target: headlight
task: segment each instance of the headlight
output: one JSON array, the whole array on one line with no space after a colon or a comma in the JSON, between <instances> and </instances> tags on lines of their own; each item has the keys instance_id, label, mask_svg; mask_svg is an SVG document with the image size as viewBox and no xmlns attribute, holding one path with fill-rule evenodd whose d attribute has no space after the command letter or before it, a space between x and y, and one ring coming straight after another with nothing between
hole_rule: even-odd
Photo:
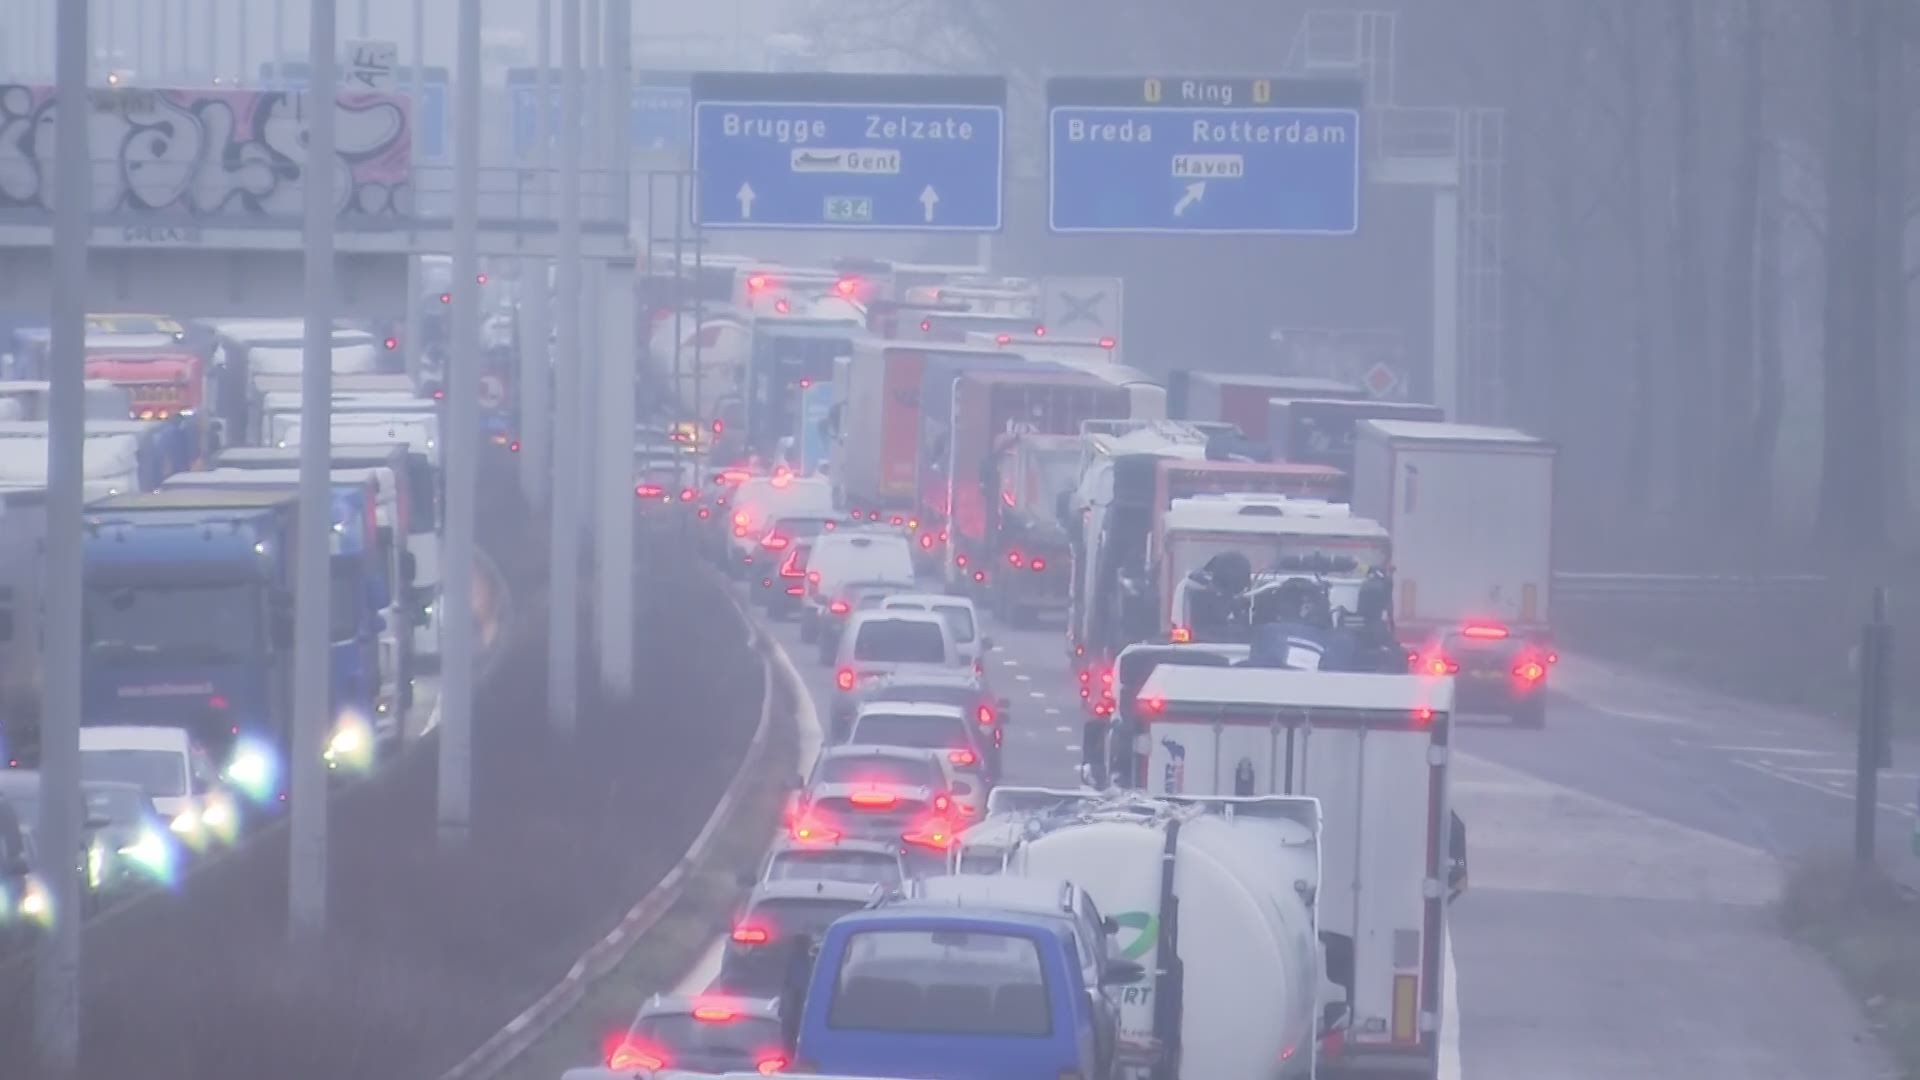
<instances>
[{"instance_id":1,"label":"headlight","mask_svg":"<svg viewBox=\"0 0 1920 1080\"><path fill-rule=\"evenodd\" d=\"M323 756L331 769L346 766L357 770L367 768L371 762L372 733L368 720L355 709L342 712Z\"/></svg>"},{"instance_id":2,"label":"headlight","mask_svg":"<svg viewBox=\"0 0 1920 1080\"><path fill-rule=\"evenodd\" d=\"M89 846L87 858L87 878L90 888L96 890L101 886L104 876L106 857L104 848L97 842Z\"/></svg>"},{"instance_id":3,"label":"headlight","mask_svg":"<svg viewBox=\"0 0 1920 1080\"><path fill-rule=\"evenodd\" d=\"M194 808L188 808L174 817L170 823L169 827L172 832L185 836L190 836L199 832L202 826L202 817Z\"/></svg>"},{"instance_id":4,"label":"headlight","mask_svg":"<svg viewBox=\"0 0 1920 1080\"><path fill-rule=\"evenodd\" d=\"M267 801L274 793L277 767L274 755L267 747L249 741L236 747L228 764L225 775L227 780L247 796L257 801Z\"/></svg>"},{"instance_id":5,"label":"headlight","mask_svg":"<svg viewBox=\"0 0 1920 1080\"><path fill-rule=\"evenodd\" d=\"M171 862L171 853L166 843L158 833L151 829L145 829L134 843L120 848L119 854L132 860L154 875L163 876L167 873Z\"/></svg>"},{"instance_id":6,"label":"headlight","mask_svg":"<svg viewBox=\"0 0 1920 1080\"><path fill-rule=\"evenodd\" d=\"M18 908L20 916L33 921L44 922L50 920L52 912L51 899L42 882L36 877L30 876L27 880Z\"/></svg>"}]
</instances>

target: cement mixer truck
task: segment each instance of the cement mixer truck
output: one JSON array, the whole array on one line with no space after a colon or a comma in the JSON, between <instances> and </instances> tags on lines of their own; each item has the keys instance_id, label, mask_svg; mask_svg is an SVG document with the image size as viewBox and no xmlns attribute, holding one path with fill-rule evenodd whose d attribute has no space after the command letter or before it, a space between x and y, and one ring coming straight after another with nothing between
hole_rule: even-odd
<instances>
[{"instance_id":1,"label":"cement mixer truck","mask_svg":"<svg viewBox=\"0 0 1920 1080\"><path fill-rule=\"evenodd\" d=\"M1139 982L1107 991L1117 995L1120 1031L1114 1076L1148 1080L1310 1077L1314 1072L1320 1028L1323 972L1339 960L1323 961L1316 915L1321 884L1320 807L1312 797L1157 799L1134 794L1004 787L990 795L988 816L959 837L952 858L959 873L1008 873L1074 881L1094 900L1114 930L1110 948L1145 969Z\"/></svg>"}]
</instances>

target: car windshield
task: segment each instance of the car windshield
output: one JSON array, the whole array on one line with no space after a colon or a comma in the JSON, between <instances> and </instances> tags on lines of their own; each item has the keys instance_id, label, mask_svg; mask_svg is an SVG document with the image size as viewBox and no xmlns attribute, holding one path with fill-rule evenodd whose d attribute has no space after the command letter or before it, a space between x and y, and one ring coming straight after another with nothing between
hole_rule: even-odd
<instances>
[{"instance_id":1,"label":"car windshield","mask_svg":"<svg viewBox=\"0 0 1920 1080\"><path fill-rule=\"evenodd\" d=\"M743 922L766 929L771 937L777 938L801 935L816 938L842 916L867 906L863 901L811 898L770 898L753 904Z\"/></svg>"},{"instance_id":2,"label":"car windshield","mask_svg":"<svg viewBox=\"0 0 1920 1080\"><path fill-rule=\"evenodd\" d=\"M932 760L919 757L865 756L848 755L830 758L822 762L816 778L818 782L830 784L891 784L906 787L938 787L941 779L940 767Z\"/></svg>"},{"instance_id":3,"label":"car windshield","mask_svg":"<svg viewBox=\"0 0 1920 1080\"><path fill-rule=\"evenodd\" d=\"M1051 1004L1037 944L1029 938L1001 933L951 930L866 930L851 936L835 984L826 1022L833 1029L998 1036L1046 1036L1052 1031Z\"/></svg>"},{"instance_id":4,"label":"car windshield","mask_svg":"<svg viewBox=\"0 0 1920 1080\"><path fill-rule=\"evenodd\" d=\"M164 798L185 795L187 782L186 759L182 753L161 750L109 749L84 749L81 754L81 775L83 780L135 784L150 796Z\"/></svg>"},{"instance_id":5,"label":"car windshield","mask_svg":"<svg viewBox=\"0 0 1920 1080\"><path fill-rule=\"evenodd\" d=\"M852 735L853 741L865 744L908 747L918 749L959 749L967 746L968 735L964 720L953 715L921 715L901 713L868 713L857 718Z\"/></svg>"},{"instance_id":6,"label":"car windshield","mask_svg":"<svg viewBox=\"0 0 1920 1080\"><path fill-rule=\"evenodd\" d=\"M788 880L834 881L858 883L878 883L894 889L901 884L900 866L896 857L878 852L838 850L830 848L788 850L777 853L768 867L767 880Z\"/></svg>"},{"instance_id":7,"label":"car windshield","mask_svg":"<svg viewBox=\"0 0 1920 1080\"><path fill-rule=\"evenodd\" d=\"M858 631L853 653L854 660L879 663L943 663L945 659L945 640L940 627L935 623L902 619L876 619L863 624Z\"/></svg>"},{"instance_id":8,"label":"car windshield","mask_svg":"<svg viewBox=\"0 0 1920 1080\"><path fill-rule=\"evenodd\" d=\"M829 523L827 519L819 518L784 518L776 521L773 526L773 531L793 539L810 538L820 535L826 528Z\"/></svg>"},{"instance_id":9,"label":"car windshield","mask_svg":"<svg viewBox=\"0 0 1920 1080\"><path fill-rule=\"evenodd\" d=\"M700 1020L685 1012L643 1017L633 1026L632 1035L637 1042L662 1050L670 1063L675 1054L706 1059L709 1055L738 1056L742 1068L752 1068L759 1056L775 1050L781 1045L782 1035L779 1021L769 1018L735 1015L725 1020Z\"/></svg>"},{"instance_id":10,"label":"car windshield","mask_svg":"<svg viewBox=\"0 0 1920 1080\"><path fill-rule=\"evenodd\" d=\"M88 818L101 818L115 825L129 825L139 822L146 812L145 797L139 790L123 787L103 787L89 784L84 790Z\"/></svg>"},{"instance_id":11,"label":"car windshield","mask_svg":"<svg viewBox=\"0 0 1920 1080\"><path fill-rule=\"evenodd\" d=\"M264 647L257 587L245 584L119 587L95 587L87 589L83 614L91 657L112 666L133 666L174 657L208 663L244 662L257 658Z\"/></svg>"}]
</instances>

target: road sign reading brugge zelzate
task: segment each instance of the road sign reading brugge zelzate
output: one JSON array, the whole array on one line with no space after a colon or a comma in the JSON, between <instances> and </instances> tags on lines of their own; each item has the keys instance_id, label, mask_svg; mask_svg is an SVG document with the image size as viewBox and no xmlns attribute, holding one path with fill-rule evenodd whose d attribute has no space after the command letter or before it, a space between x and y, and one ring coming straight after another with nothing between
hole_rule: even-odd
<instances>
[{"instance_id":1,"label":"road sign reading brugge zelzate","mask_svg":"<svg viewBox=\"0 0 1920 1080\"><path fill-rule=\"evenodd\" d=\"M1099 233L1350 234L1359 230L1362 88L1357 82L1297 79L1148 76L1049 79L1048 87L1049 137L1049 220L1052 231Z\"/></svg>"},{"instance_id":2,"label":"road sign reading brugge zelzate","mask_svg":"<svg viewBox=\"0 0 1920 1080\"><path fill-rule=\"evenodd\" d=\"M705 228L942 231L998 231L1002 226L1005 80L997 77L723 73L701 73L693 76L696 219Z\"/></svg>"}]
</instances>

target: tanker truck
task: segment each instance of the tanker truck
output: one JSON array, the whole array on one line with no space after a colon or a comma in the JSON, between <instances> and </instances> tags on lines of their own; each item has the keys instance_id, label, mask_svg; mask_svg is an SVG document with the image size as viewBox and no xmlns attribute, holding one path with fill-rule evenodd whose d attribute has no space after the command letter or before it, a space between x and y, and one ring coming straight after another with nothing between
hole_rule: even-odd
<instances>
[{"instance_id":1,"label":"tanker truck","mask_svg":"<svg viewBox=\"0 0 1920 1080\"><path fill-rule=\"evenodd\" d=\"M1142 965L1139 982L1109 989L1117 998L1120 1030L1114 1075L1135 1080L1213 1080L1226 1077L1271 1079L1313 1076L1320 1034L1335 1017L1322 1015L1323 977L1344 977L1340 948L1321 948L1317 899L1321 886L1321 807L1313 797L1155 798L1137 794L1001 787L988 798L988 816L959 836L950 857L959 873L1003 873L1073 881L1107 916L1113 953Z\"/></svg>"}]
</instances>

